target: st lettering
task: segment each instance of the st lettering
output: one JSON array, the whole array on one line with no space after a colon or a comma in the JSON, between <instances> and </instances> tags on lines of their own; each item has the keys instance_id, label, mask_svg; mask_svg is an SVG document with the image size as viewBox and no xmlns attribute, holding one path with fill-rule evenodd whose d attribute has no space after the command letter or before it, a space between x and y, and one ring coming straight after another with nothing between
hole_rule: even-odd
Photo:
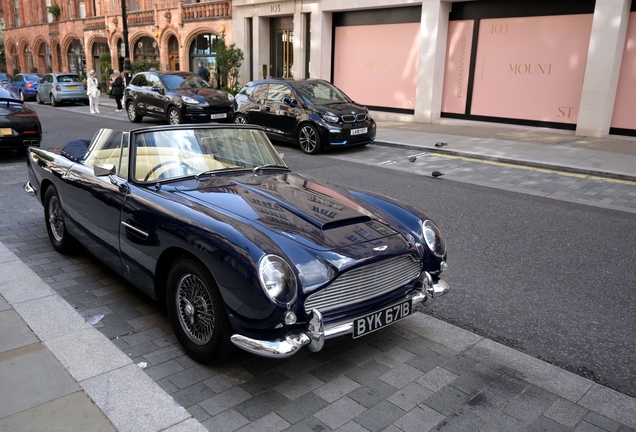
<instances>
[{"instance_id":1,"label":"st lettering","mask_svg":"<svg viewBox=\"0 0 636 432\"><path fill-rule=\"evenodd\" d=\"M559 118L571 118L573 107L568 107L562 106L557 108L559 113L557 116Z\"/></svg>"}]
</instances>

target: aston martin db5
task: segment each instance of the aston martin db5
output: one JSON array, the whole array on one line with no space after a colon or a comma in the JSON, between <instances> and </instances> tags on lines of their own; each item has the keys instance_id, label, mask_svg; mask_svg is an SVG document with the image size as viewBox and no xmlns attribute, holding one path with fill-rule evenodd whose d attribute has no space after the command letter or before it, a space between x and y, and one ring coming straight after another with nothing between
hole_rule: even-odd
<instances>
[{"instance_id":1,"label":"aston martin db5","mask_svg":"<svg viewBox=\"0 0 636 432\"><path fill-rule=\"evenodd\" d=\"M57 151L30 147L27 159L29 178L23 189L42 203L46 228L53 247L60 252L70 251L79 243L137 288L165 304L177 338L191 357L203 363L219 362L230 357L237 347L258 355L275 358L289 357L306 345L312 352L321 350L326 339L343 336L358 338L407 317L418 303L427 304L450 289L440 275L446 268L446 244L436 224L421 211L376 193L343 186L292 171L270 143L263 129L256 125L210 124L146 127L126 132L101 128L91 140L72 142Z\"/></svg>"}]
</instances>

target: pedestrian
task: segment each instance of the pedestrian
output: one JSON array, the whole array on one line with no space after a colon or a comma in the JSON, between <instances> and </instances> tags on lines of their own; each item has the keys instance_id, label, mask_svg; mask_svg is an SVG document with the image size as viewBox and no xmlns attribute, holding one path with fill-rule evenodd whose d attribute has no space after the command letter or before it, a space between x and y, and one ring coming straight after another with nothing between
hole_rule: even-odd
<instances>
[{"instance_id":1,"label":"pedestrian","mask_svg":"<svg viewBox=\"0 0 636 432\"><path fill-rule=\"evenodd\" d=\"M91 70L87 82L87 94L89 98L90 112L91 114L100 113L99 108L99 97L101 93L98 87L98 82L95 70Z\"/></svg>"},{"instance_id":2,"label":"pedestrian","mask_svg":"<svg viewBox=\"0 0 636 432\"><path fill-rule=\"evenodd\" d=\"M204 66L203 61L199 61L198 63L199 67L197 72L199 76L207 82L209 82L210 77L210 73L206 67Z\"/></svg>"},{"instance_id":3,"label":"pedestrian","mask_svg":"<svg viewBox=\"0 0 636 432\"><path fill-rule=\"evenodd\" d=\"M122 101L124 86L123 80L119 71L115 70L113 74L114 78L112 85L112 90L111 94L116 101L117 107L116 112L122 112Z\"/></svg>"}]
</instances>

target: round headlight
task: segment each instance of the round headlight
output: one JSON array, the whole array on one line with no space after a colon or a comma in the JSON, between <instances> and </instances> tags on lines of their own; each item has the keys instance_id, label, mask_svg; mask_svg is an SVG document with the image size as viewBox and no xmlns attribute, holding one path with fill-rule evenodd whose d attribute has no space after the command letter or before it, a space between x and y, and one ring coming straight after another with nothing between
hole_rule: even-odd
<instances>
[{"instance_id":1,"label":"round headlight","mask_svg":"<svg viewBox=\"0 0 636 432\"><path fill-rule=\"evenodd\" d=\"M275 255L266 255L260 260L259 267L259 278L264 291L272 302L285 307L296 299L297 291L297 285L295 276L287 262L280 257Z\"/></svg>"},{"instance_id":2,"label":"round headlight","mask_svg":"<svg viewBox=\"0 0 636 432\"><path fill-rule=\"evenodd\" d=\"M445 255L446 251L446 247L445 242L438 227L430 220L426 220L422 225L423 229L423 235L426 243L428 247L434 255L441 258Z\"/></svg>"}]
</instances>

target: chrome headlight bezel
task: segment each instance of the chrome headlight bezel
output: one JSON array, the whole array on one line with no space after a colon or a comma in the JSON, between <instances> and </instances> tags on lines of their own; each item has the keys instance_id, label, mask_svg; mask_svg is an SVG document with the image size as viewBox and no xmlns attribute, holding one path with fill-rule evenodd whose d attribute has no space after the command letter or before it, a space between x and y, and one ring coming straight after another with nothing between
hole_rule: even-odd
<instances>
[{"instance_id":1,"label":"chrome headlight bezel","mask_svg":"<svg viewBox=\"0 0 636 432\"><path fill-rule=\"evenodd\" d=\"M281 306L288 307L297 299L297 282L296 277L290 265L281 257L273 254L269 254L262 257L259 262L258 273L262 289L272 303Z\"/></svg>"},{"instance_id":2,"label":"chrome headlight bezel","mask_svg":"<svg viewBox=\"0 0 636 432\"><path fill-rule=\"evenodd\" d=\"M329 123L338 123L340 119L340 117L332 114L333 113L321 113L321 117L324 118L322 119Z\"/></svg>"},{"instance_id":3,"label":"chrome headlight bezel","mask_svg":"<svg viewBox=\"0 0 636 432\"><path fill-rule=\"evenodd\" d=\"M445 241L439 229L432 220L425 220L422 224L422 232L423 238L428 248L435 256L439 258L443 258L446 254L446 246Z\"/></svg>"},{"instance_id":4,"label":"chrome headlight bezel","mask_svg":"<svg viewBox=\"0 0 636 432\"><path fill-rule=\"evenodd\" d=\"M181 96L182 101L187 104L193 105L197 105L201 103L202 102L192 97L183 95L185 96Z\"/></svg>"}]
</instances>

